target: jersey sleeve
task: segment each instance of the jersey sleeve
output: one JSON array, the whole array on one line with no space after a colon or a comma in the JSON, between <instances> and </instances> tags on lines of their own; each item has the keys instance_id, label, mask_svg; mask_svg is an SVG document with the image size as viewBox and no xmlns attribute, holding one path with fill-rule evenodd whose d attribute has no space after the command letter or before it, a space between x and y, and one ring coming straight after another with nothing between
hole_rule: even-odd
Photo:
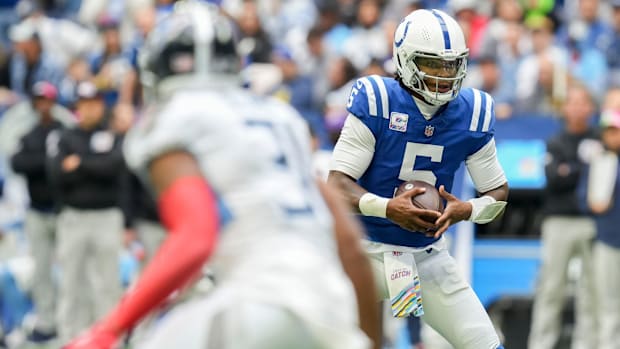
<instances>
[{"instance_id":1,"label":"jersey sleeve","mask_svg":"<svg viewBox=\"0 0 620 349\"><path fill-rule=\"evenodd\" d=\"M491 95L485 92L475 89L471 89L471 105L469 123L469 129L472 140L472 148L469 155L473 155L486 145L493 139L495 131L495 124L496 118L494 109L495 105L494 101Z\"/></svg>"},{"instance_id":2,"label":"jersey sleeve","mask_svg":"<svg viewBox=\"0 0 620 349\"><path fill-rule=\"evenodd\" d=\"M349 113L347 117L339 138L334 148L330 169L336 171L342 172L357 180L363 175L368 168L374 155L376 142L374 136L362 121Z\"/></svg>"},{"instance_id":3,"label":"jersey sleeve","mask_svg":"<svg viewBox=\"0 0 620 349\"><path fill-rule=\"evenodd\" d=\"M384 119L389 119L388 112L388 104L386 87L382 79L377 76L368 76L358 79L352 87L350 95L347 104L347 111L362 121L371 131L376 138L380 133L380 129Z\"/></svg>"},{"instance_id":4,"label":"jersey sleeve","mask_svg":"<svg viewBox=\"0 0 620 349\"><path fill-rule=\"evenodd\" d=\"M491 138L491 140L479 150L475 153L467 158L466 163L467 169L478 192L484 193L502 186L507 180L503 169L497 157L497 153L494 138Z\"/></svg>"},{"instance_id":5,"label":"jersey sleeve","mask_svg":"<svg viewBox=\"0 0 620 349\"><path fill-rule=\"evenodd\" d=\"M190 150L190 146L195 140L200 138L203 130L201 118L183 108L179 104L180 101L175 101L159 111L150 113L147 111L139 123L130 130L125 141L123 149L125 159L130 169L137 173L144 173L151 161L160 155L173 150Z\"/></svg>"}]
</instances>

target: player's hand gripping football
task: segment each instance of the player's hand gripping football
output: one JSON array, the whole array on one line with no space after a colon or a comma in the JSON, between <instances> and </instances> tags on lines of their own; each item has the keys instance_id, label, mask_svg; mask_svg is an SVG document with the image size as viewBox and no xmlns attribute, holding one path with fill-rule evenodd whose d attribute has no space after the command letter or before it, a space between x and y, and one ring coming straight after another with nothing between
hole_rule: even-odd
<instances>
[{"instance_id":1,"label":"player's hand gripping football","mask_svg":"<svg viewBox=\"0 0 620 349\"><path fill-rule=\"evenodd\" d=\"M73 340L61 349L114 349L118 347L119 340L117 335L107 330L100 326L93 326L93 327Z\"/></svg>"},{"instance_id":2,"label":"player's hand gripping football","mask_svg":"<svg viewBox=\"0 0 620 349\"><path fill-rule=\"evenodd\" d=\"M413 197L423 194L426 190L425 188L417 187L400 194L389 200L386 212L386 217L403 228L415 232L424 232L428 230L433 230L438 227L433 223L440 217L440 213L434 210L422 209L415 206L412 201Z\"/></svg>"},{"instance_id":3,"label":"player's hand gripping football","mask_svg":"<svg viewBox=\"0 0 620 349\"><path fill-rule=\"evenodd\" d=\"M439 192L442 198L446 199L446 206L443 213L435 222L437 228L436 232L432 235L436 238L442 235L447 230L449 226L463 220L467 220L471 214L472 207L470 203L462 201L450 193L446 191L444 186L440 185Z\"/></svg>"}]
</instances>

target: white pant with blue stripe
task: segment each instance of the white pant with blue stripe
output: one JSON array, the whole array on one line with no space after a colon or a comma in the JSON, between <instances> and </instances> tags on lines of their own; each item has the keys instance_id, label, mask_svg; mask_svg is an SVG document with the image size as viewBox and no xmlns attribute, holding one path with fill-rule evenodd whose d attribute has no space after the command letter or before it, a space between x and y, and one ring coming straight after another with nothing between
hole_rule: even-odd
<instances>
[{"instance_id":1,"label":"white pant with blue stripe","mask_svg":"<svg viewBox=\"0 0 620 349\"><path fill-rule=\"evenodd\" d=\"M383 260L384 252L390 251L413 252L420 279L424 311L423 320L440 334L457 349L497 349L500 345L499 338L484 308L473 290L460 273L455 260L448 252L443 243L438 243L427 251L418 249L366 241L366 247L373 267L379 294L384 299L389 299Z\"/></svg>"}]
</instances>

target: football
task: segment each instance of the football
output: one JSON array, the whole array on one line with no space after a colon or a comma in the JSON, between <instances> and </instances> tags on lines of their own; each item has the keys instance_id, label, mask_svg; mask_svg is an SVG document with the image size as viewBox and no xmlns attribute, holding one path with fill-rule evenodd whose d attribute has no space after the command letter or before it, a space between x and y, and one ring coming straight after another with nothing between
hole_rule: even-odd
<instances>
[{"instance_id":1,"label":"football","mask_svg":"<svg viewBox=\"0 0 620 349\"><path fill-rule=\"evenodd\" d=\"M411 181L405 181L399 186L395 192L394 196L397 196L416 187L422 187L427 189L424 193L414 197L412 197L412 201L415 206L422 209L426 209L433 210L437 211L441 213L444 209L444 205L443 200L438 191L434 186L426 182L418 180Z\"/></svg>"}]
</instances>

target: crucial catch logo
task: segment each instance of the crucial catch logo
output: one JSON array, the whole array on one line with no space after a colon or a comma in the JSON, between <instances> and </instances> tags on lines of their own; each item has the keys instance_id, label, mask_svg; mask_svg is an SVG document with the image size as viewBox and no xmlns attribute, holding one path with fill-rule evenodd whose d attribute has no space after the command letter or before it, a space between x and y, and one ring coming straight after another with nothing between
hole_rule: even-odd
<instances>
[{"instance_id":1,"label":"crucial catch logo","mask_svg":"<svg viewBox=\"0 0 620 349\"><path fill-rule=\"evenodd\" d=\"M408 120L409 115L403 113L393 112L390 114L390 118L389 129L401 132L406 132L407 128Z\"/></svg>"}]
</instances>

